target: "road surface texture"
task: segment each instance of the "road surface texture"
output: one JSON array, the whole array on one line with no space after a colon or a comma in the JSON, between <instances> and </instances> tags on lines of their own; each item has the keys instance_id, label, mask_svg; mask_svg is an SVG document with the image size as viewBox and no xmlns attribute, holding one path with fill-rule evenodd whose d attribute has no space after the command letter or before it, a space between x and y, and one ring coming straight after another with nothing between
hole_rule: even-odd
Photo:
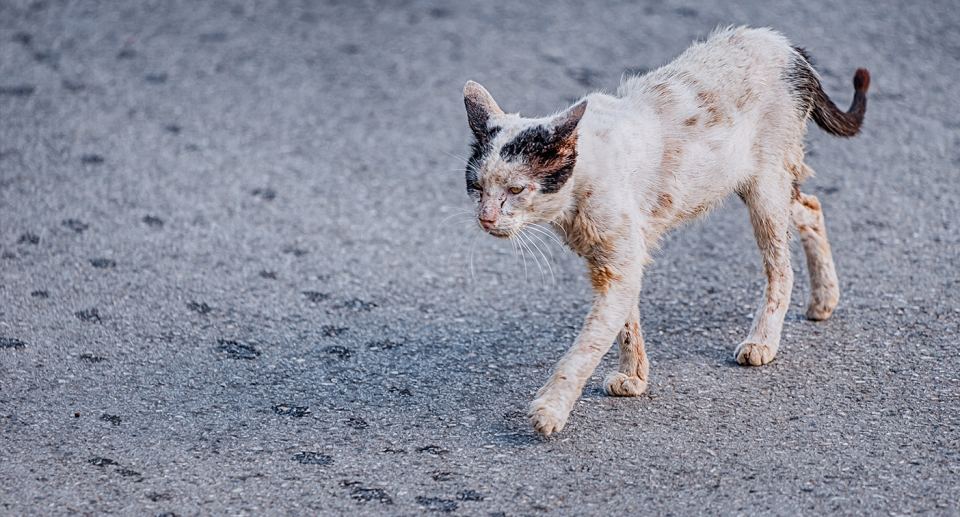
<instances>
[{"instance_id":1,"label":"road surface texture","mask_svg":"<svg viewBox=\"0 0 960 517\"><path fill-rule=\"evenodd\" d=\"M623 2L425 2L165 1L93 2L1 0L0 5L0 339L0 513L7 515L696 515L960 515L960 171L960 6L954 1L745 2L678 0ZM745 335L765 281L745 209L736 196L702 221L671 233L648 269L641 304L652 374L649 392L637 399L605 397L600 379L618 363L615 348L606 356L562 433L537 436L525 415L528 403L578 331L592 297L583 261L544 237L541 254L518 257L509 242L478 234L464 186L463 165L470 137L460 91L468 79L486 85L504 109L533 116L553 113L588 91L615 89L622 74L652 70L726 23L776 27L813 55L827 92L843 107L850 103L854 69L867 67L873 76L863 133L854 139L836 139L811 126L808 161L819 174L804 187L823 203L842 289L841 303L829 322L809 322L803 316L808 285L799 239L792 246L797 280L778 358L767 367L741 367L733 361L733 348Z\"/></svg>"}]
</instances>

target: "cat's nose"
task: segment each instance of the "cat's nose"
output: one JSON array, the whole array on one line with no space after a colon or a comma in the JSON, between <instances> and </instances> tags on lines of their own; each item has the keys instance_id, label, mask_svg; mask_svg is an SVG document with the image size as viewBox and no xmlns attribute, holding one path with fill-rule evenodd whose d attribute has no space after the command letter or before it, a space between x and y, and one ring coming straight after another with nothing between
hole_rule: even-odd
<instances>
[{"instance_id":1,"label":"cat's nose","mask_svg":"<svg viewBox=\"0 0 960 517\"><path fill-rule=\"evenodd\" d=\"M496 222L496 220L490 220L482 218L479 219L483 228L488 230L493 228Z\"/></svg>"}]
</instances>

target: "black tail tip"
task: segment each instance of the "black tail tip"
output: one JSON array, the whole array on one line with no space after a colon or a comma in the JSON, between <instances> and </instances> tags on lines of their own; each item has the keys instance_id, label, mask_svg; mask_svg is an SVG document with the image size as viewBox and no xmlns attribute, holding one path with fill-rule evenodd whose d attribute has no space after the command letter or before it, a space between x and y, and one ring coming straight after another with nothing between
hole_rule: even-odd
<instances>
[{"instance_id":1,"label":"black tail tip","mask_svg":"<svg viewBox=\"0 0 960 517\"><path fill-rule=\"evenodd\" d=\"M859 68L856 72L853 79L853 83L856 91L865 93L868 89L870 85L870 75L868 71L863 68Z\"/></svg>"}]
</instances>

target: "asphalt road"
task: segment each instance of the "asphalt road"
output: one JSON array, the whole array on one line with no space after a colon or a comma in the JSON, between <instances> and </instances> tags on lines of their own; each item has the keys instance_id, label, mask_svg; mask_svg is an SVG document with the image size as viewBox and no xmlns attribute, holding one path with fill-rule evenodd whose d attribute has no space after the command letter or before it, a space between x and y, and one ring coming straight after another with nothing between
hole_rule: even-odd
<instances>
[{"instance_id":1,"label":"asphalt road","mask_svg":"<svg viewBox=\"0 0 960 517\"><path fill-rule=\"evenodd\" d=\"M89 2L0 0L0 513L7 515L678 515L960 515L960 94L960 5L955 1L756 1L522 2ZM638 400L603 396L601 378L616 365L616 350L608 354L562 433L544 438L533 432L523 413L538 387L577 332L591 298L584 265L575 255L545 241L542 258L516 257L509 243L479 235L468 221L462 169L470 137L460 91L469 78L484 84L506 110L542 116L595 89L614 90L621 75L656 68L719 25L740 23L778 28L814 56L829 94L843 106L852 98L851 75L858 66L870 69L872 81L864 131L852 140L835 139L811 127L808 162L820 174L805 187L822 201L841 283L841 304L828 322L803 319L807 283L799 240L792 253L798 277L779 355L768 367L740 367L731 358L763 289L761 266L744 208L736 197L703 221L672 233L648 270L641 305L653 382Z\"/></svg>"}]
</instances>

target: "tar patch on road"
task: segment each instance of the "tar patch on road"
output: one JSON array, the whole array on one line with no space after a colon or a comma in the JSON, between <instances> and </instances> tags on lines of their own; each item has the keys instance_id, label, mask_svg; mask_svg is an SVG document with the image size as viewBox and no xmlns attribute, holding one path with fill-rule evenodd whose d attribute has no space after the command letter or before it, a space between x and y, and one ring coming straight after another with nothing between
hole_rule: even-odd
<instances>
[{"instance_id":1,"label":"tar patch on road","mask_svg":"<svg viewBox=\"0 0 960 517\"><path fill-rule=\"evenodd\" d=\"M99 312L97 308L90 308L90 309L78 311L74 313L76 317L82 321L89 322L94 322L98 323L102 321Z\"/></svg>"},{"instance_id":2,"label":"tar patch on road","mask_svg":"<svg viewBox=\"0 0 960 517\"><path fill-rule=\"evenodd\" d=\"M373 302L367 302L357 298L357 299L348 300L338 305L331 307L334 309L350 309L358 312L363 311L369 311L379 306Z\"/></svg>"},{"instance_id":3,"label":"tar patch on road","mask_svg":"<svg viewBox=\"0 0 960 517\"><path fill-rule=\"evenodd\" d=\"M405 343L388 340L384 340L382 341L374 341L369 343L368 346L370 350L390 350L401 347Z\"/></svg>"},{"instance_id":4,"label":"tar patch on road","mask_svg":"<svg viewBox=\"0 0 960 517\"><path fill-rule=\"evenodd\" d=\"M78 356L78 359L84 361L93 363L97 363L102 362L108 360L104 357L90 353L83 353Z\"/></svg>"},{"instance_id":5,"label":"tar patch on road","mask_svg":"<svg viewBox=\"0 0 960 517\"><path fill-rule=\"evenodd\" d=\"M142 222L146 224L151 227L158 228L162 228L165 222L160 218L152 215L148 215L143 217Z\"/></svg>"},{"instance_id":6,"label":"tar patch on road","mask_svg":"<svg viewBox=\"0 0 960 517\"><path fill-rule=\"evenodd\" d=\"M368 429L369 425L363 418L357 417L350 417L347 422L347 424L354 429L359 430Z\"/></svg>"},{"instance_id":7,"label":"tar patch on road","mask_svg":"<svg viewBox=\"0 0 960 517\"><path fill-rule=\"evenodd\" d=\"M263 278L272 280L276 280L278 279L277 272L274 271L262 270L259 272L259 276Z\"/></svg>"},{"instance_id":8,"label":"tar patch on road","mask_svg":"<svg viewBox=\"0 0 960 517\"><path fill-rule=\"evenodd\" d=\"M383 489L375 488L369 488L358 486L360 482L351 482L346 480L341 482L341 486L347 487L351 487L350 496L351 498L362 502L374 501L389 505L393 504L393 500Z\"/></svg>"},{"instance_id":9,"label":"tar patch on road","mask_svg":"<svg viewBox=\"0 0 960 517\"><path fill-rule=\"evenodd\" d=\"M327 466L334 463L333 457L317 452L302 452L299 454L294 455L292 459L302 464Z\"/></svg>"},{"instance_id":10,"label":"tar patch on road","mask_svg":"<svg viewBox=\"0 0 960 517\"><path fill-rule=\"evenodd\" d=\"M329 337L335 337L350 329L346 327L340 327L329 325L327 325L320 328L324 336Z\"/></svg>"},{"instance_id":11,"label":"tar patch on road","mask_svg":"<svg viewBox=\"0 0 960 517\"><path fill-rule=\"evenodd\" d=\"M250 360L255 359L261 354L254 346L237 342L238 341L220 339L216 348L217 352L226 353L230 358L237 359L243 359Z\"/></svg>"},{"instance_id":12,"label":"tar patch on road","mask_svg":"<svg viewBox=\"0 0 960 517\"><path fill-rule=\"evenodd\" d=\"M104 413L98 418L102 421L108 422L115 426L120 424L122 422L122 418L116 415L112 415Z\"/></svg>"},{"instance_id":13,"label":"tar patch on road","mask_svg":"<svg viewBox=\"0 0 960 517\"><path fill-rule=\"evenodd\" d=\"M30 244L35 245L39 244L40 240L39 236L29 232L26 232L21 235L17 241L17 244Z\"/></svg>"},{"instance_id":14,"label":"tar patch on road","mask_svg":"<svg viewBox=\"0 0 960 517\"><path fill-rule=\"evenodd\" d=\"M111 465L119 465L119 463L109 458L103 457L95 457L86 461L90 464L99 467L105 467Z\"/></svg>"},{"instance_id":15,"label":"tar patch on road","mask_svg":"<svg viewBox=\"0 0 960 517\"><path fill-rule=\"evenodd\" d=\"M338 345L331 345L333 346L328 346L322 349L323 352L327 354L336 355L338 359L345 359L350 358L352 354L351 350L345 347Z\"/></svg>"},{"instance_id":16,"label":"tar patch on road","mask_svg":"<svg viewBox=\"0 0 960 517\"><path fill-rule=\"evenodd\" d=\"M89 225L77 219L67 219L62 221L62 225L74 231L79 234L88 229Z\"/></svg>"},{"instance_id":17,"label":"tar patch on road","mask_svg":"<svg viewBox=\"0 0 960 517\"><path fill-rule=\"evenodd\" d=\"M24 347L25 343L19 339L3 337L0 337L0 348L15 348Z\"/></svg>"},{"instance_id":18,"label":"tar patch on road","mask_svg":"<svg viewBox=\"0 0 960 517\"><path fill-rule=\"evenodd\" d=\"M31 297L42 298L49 298L49 292L46 290L35 290L30 293Z\"/></svg>"},{"instance_id":19,"label":"tar patch on road","mask_svg":"<svg viewBox=\"0 0 960 517\"><path fill-rule=\"evenodd\" d=\"M284 404L272 405L272 409L277 415L290 416L300 418L311 412L309 408Z\"/></svg>"},{"instance_id":20,"label":"tar patch on road","mask_svg":"<svg viewBox=\"0 0 960 517\"><path fill-rule=\"evenodd\" d=\"M187 308L196 312L203 315L210 313L214 309L205 303L199 303L195 301L191 301L187 303Z\"/></svg>"},{"instance_id":21,"label":"tar patch on road","mask_svg":"<svg viewBox=\"0 0 960 517\"><path fill-rule=\"evenodd\" d=\"M270 188L256 188L250 193L254 196L259 197L264 200L269 201L275 199L277 194L276 191Z\"/></svg>"},{"instance_id":22,"label":"tar patch on road","mask_svg":"<svg viewBox=\"0 0 960 517\"><path fill-rule=\"evenodd\" d=\"M88 165L98 165L104 163L105 160L103 156L95 154L86 154L81 157L81 163Z\"/></svg>"},{"instance_id":23,"label":"tar patch on road","mask_svg":"<svg viewBox=\"0 0 960 517\"><path fill-rule=\"evenodd\" d=\"M113 260L105 258L94 258L89 261L91 265L95 268L102 269L108 269L116 267L116 262Z\"/></svg>"},{"instance_id":24,"label":"tar patch on road","mask_svg":"<svg viewBox=\"0 0 960 517\"><path fill-rule=\"evenodd\" d=\"M313 291L302 291L302 294L305 295L308 300L313 303L318 303L323 301L329 298L329 294Z\"/></svg>"}]
</instances>

